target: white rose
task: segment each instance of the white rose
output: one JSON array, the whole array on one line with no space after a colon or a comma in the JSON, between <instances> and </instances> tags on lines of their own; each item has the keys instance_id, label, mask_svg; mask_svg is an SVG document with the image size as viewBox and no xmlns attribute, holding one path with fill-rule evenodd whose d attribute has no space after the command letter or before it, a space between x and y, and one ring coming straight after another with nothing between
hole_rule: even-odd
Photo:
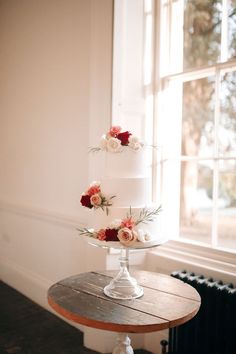
<instances>
[{"instance_id":1,"label":"white rose","mask_svg":"<svg viewBox=\"0 0 236 354\"><path fill-rule=\"evenodd\" d=\"M118 139L113 137L111 138L107 141L107 150L114 153L119 152L120 152L122 148L121 143L122 142Z\"/></svg>"},{"instance_id":2,"label":"white rose","mask_svg":"<svg viewBox=\"0 0 236 354\"><path fill-rule=\"evenodd\" d=\"M142 229L138 229L137 234L138 241L143 242L145 242L145 233Z\"/></svg>"},{"instance_id":3,"label":"white rose","mask_svg":"<svg viewBox=\"0 0 236 354\"><path fill-rule=\"evenodd\" d=\"M110 223L108 228L113 229L118 229L120 227L121 223L122 220L120 219L116 219L114 220Z\"/></svg>"},{"instance_id":4,"label":"white rose","mask_svg":"<svg viewBox=\"0 0 236 354\"><path fill-rule=\"evenodd\" d=\"M139 140L139 138L135 136L131 135L129 138L129 146L132 150L136 151L140 150L143 145L142 144Z\"/></svg>"},{"instance_id":5,"label":"white rose","mask_svg":"<svg viewBox=\"0 0 236 354\"><path fill-rule=\"evenodd\" d=\"M135 136L131 135L130 134L128 141L129 139L129 143L135 143L133 144L140 143L139 138Z\"/></svg>"},{"instance_id":6,"label":"white rose","mask_svg":"<svg viewBox=\"0 0 236 354\"><path fill-rule=\"evenodd\" d=\"M151 234L148 232L141 229L138 229L137 235L138 241L142 242L146 242L151 240L152 238Z\"/></svg>"},{"instance_id":7,"label":"white rose","mask_svg":"<svg viewBox=\"0 0 236 354\"><path fill-rule=\"evenodd\" d=\"M89 185L89 189L91 187L100 187L101 183L100 181L94 181Z\"/></svg>"},{"instance_id":8,"label":"white rose","mask_svg":"<svg viewBox=\"0 0 236 354\"><path fill-rule=\"evenodd\" d=\"M147 231L145 235L145 239L146 243L147 241L151 241L152 239L152 235L148 232Z\"/></svg>"},{"instance_id":9,"label":"white rose","mask_svg":"<svg viewBox=\"0 0 236 354\"><path fill-rule=\"evenodd\" d=\"M100 146L103 151L106 151L107 149L107 140L105 135L103 135L100 142Z\"/></svg>"},{"instance_id":10,"label":"white rose","mask_svg":"<svg viewBox=\"0 0 236 354\"><path fill-rule=\"evenodd\" d=\"M141 149L142 145L139 143L129 143L129 147L133 150L135 151L139 151Z\"/></svg>"}]
</instances>

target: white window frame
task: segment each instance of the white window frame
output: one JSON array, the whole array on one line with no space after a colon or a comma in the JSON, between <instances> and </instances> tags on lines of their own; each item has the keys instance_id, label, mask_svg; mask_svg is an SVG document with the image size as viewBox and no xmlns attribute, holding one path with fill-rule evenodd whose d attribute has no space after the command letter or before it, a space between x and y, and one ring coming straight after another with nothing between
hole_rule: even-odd
<instances>
[{"instance_id":1,"label":"white window frame","mask_svg":"<svg viewBox=\"0 0 236 354\"><path fill-rule=\"evenodd\" d=\"M211 246L203 245L191 241L187 239L180 238L176 235L173 235L174 240L170 241L159 249L152 251L151 254L160 257L168 258L184 264L184 263L193 265L221 272L226 273L231 277L236 275L236 258L235 251L220 249L216 247L216 230L217 220L216 203L213 204L213 219L212 242ZM221 62L211 66L174 74L165 75L168 71L168 65L163 68L163 58L159 56L160 48L164 40L161 34L161 26L165 26L165 31L171 31L171 22L170 20L163 24L163 17L161 17L161 1L154 1L155 7L155 16L156 20L155 29L156 36L155 41L155 50L153 58L156 63L155 78L155 94L154 117L156 117L154 124L154 129L156 129L156 141L159 142L159 137L158 130L160 126L159 118L162 113L162 106L163 94L170 83L179 81L183 83L187 81L203 78L211 75L215 75L215 92L218 93L220 81L220 73L236 70L236 60L225 62L224 50L221 53ZM229 159L221 157L214 154L213 158L210 156L205 158L213 160L215 165L215 172L213 182L214 200L216 200L218 188L217 171L218 160ZM180 161L200 161L202 157L181 156L164 156L161 162L161 170L163 170L163 166L166 160L173 160L177 159ZM227 47L226 38L225 34L227 30L227 21L224 19L222 29L222 38L223 48ZM168 58L164 61L170 64L170 38L168 35L165 41L166 49L168 53ZM219 121L219 100L215 108L214 117L216 129ZM227 19L227 0L223 0L223 18ZM155 191L156 178L156 174L154 170L154 175L153 182ZM166 0L166 3L172 4L175 0ZM170 19L171 13L169 6L168 18ZM215 153L218 147L215 146ZM233 156L231 159L236 159ZM163 180L160 184L163 185Z\"/></svg>"}]
</instances>

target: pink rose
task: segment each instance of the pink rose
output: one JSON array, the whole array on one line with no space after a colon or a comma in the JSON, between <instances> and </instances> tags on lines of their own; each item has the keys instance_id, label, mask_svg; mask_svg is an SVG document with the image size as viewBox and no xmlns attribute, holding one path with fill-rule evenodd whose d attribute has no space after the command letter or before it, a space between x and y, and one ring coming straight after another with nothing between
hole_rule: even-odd
<instances>
[{"instance_id":1,"label":"pink rose","mask_svg":"<svg viewBox=\"0 0 236 354\"><path fill-rule=\"evenodd\" d=\"M128 228L123 228L118 231L118 235L117 235L119 240L122 244L126 246L130 246L135 243L137 239L137 235L135 231L133 231Z\"/></svg>"},{"instance_id":2,"label":"pink rose","mask_svg":"<svg viewBox=\"0 0 236 354\"><path fill-rule=\"evenodd\" d=\"M102 203L102 199L100 195L99 194L95 194L91 196L90 199L91 204L96 207L96 206L100 206Z\"/></svg>"},{"instance_id":3,"label":"pink rose","mask_svg":"<svg viewBox=\"0 0 236 354\"><path fill-rule=\"evenodd\" d=\"M119 134L121 131L121 127L119 126L114 126L110 128L109 135L112 137L116 137L118 133Z\"/></svg>"},{"instance_id":4,"label":"pink rose","mask_svg":"<svg viewBox=\"0 0 236 354\"><path fill-rule=\"evenodd\" d=\"M101 192L100 185L99 183L95 184L90 185L90 186L86 193L90 196L94 195L92 194L97 194Z\"/></svg>"},{"instance_id":5,"label":"pink rose","mask_svg":"<svg viewBox=\"0 0 236 354\"><path fill-rule=\"evenodd\" d=\"M131 229L135 226L135 221L131 218L133 217L129 217L127 218L122 220L121 225L122 228L126 228Z\"/></svg>"},{"instance_id":6,"label":"pink rose","mask_svg":"<svg viewBox=\"0 0 236 354\"><path fill-rule=\"evenodd\" d=\"M106 236L105 229L100 229L97 233L97 238L101 241L102 241L106 240Z\"/></svg>"}]
</instances>

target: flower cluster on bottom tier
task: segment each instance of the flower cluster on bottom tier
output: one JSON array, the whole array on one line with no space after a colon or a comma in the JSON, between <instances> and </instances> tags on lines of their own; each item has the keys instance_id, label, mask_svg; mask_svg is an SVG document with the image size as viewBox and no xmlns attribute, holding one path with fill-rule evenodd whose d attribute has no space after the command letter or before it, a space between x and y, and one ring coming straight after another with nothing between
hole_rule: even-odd
<instances>
[{"instance_id":1,"label":"flower cluster on bottom tier","mask_svg":"<svg viewBox=\"0 0 236 354\"><path fill-rule=\"evenodd\" d=\"M98 230L83 228L78 229L80 235L90 237L99 241L112 242L119 242L123 245L129 247L133 246L135 243L140 242L144 244L149 243L153 241L151 234L139 227L141 224L145 224L153 221L156 216L158 215L161 210L160 206L155 209L151 209L143 208L136 218L132 213L131 207L128 215L123 219L115 219L108 227L104 228Z\"/></svg>"}]
</instances>

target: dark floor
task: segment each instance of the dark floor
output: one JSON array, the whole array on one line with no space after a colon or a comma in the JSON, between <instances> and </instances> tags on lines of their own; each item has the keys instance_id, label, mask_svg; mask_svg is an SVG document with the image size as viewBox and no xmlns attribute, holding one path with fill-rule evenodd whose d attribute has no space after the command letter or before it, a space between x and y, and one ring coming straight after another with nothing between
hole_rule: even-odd
<instances>
[{"instance_id":1,"label":"dark floor","mask_svg":"<svg viewBox=\"0 0 236 354\"><path fill-rule=\"evenodd\" d=\"M83 338L83 334L75 328L71 326L49 312L45 310L24 296L2 282L0 282L0 354L88 354L99 354L96 352L88 349L82 346ZM152 354L143 350L136 350L134 354Z\"/></svg>"}]
</instances>

